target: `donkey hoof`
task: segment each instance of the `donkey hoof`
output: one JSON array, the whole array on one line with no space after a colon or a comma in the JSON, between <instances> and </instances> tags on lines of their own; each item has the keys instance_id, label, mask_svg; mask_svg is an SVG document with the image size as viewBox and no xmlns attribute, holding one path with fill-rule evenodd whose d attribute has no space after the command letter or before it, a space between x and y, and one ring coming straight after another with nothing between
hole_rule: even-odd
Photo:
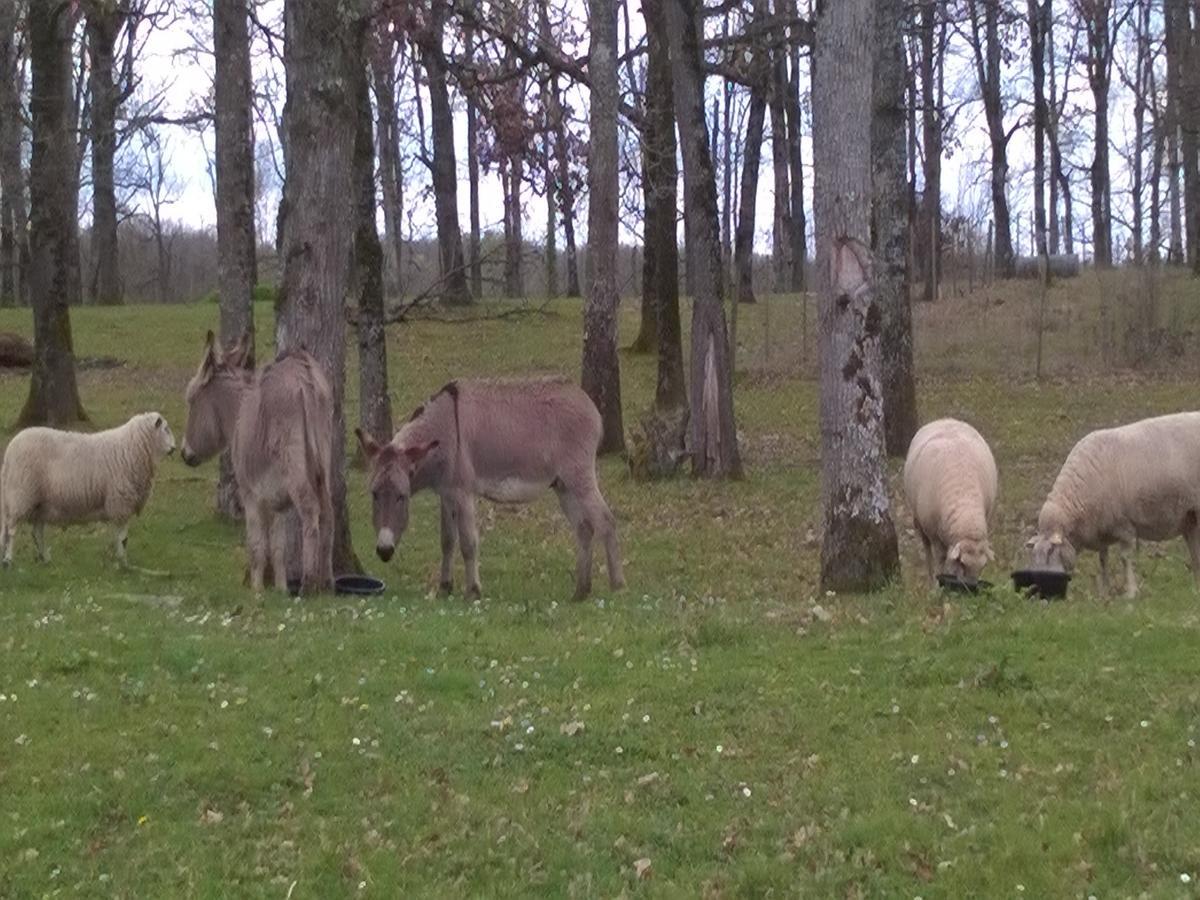
<instances>
[{"instance_id":1,"label":"donkey hoof","mask_svg":"<svg viewBox=\"0 0 1200 900\"><path fill-rule=\"evenodd\" d=\"M467 587L465 594L466 599L471 600L480 600L482 595L480 584L476 584Z\"/></svg>"},{"instance_id":2,"label":"donkey hoof","mask_svg":"<svg viewBox=\"0 0 1200 900\"><path fill-rule=\"evenodd\" d=\"M452 594L453 590L453 582L450 580L440 581L438 586L439 595L444 597Z\"/></svg>"},{"instance_id":3,"label":"donkey hoof","mask_svg":"<svg viewBox=\"0 0 1200 900\"><path fill-rule=\"evenodd\" d=\"M585 587L581 586L582 587L577 587L572 597L572 601L577 603L587 600L591 592L590 586Z\"/></svg>"},{"instance_id":4,"label":"donkey hoof","mask_svg":"<svg viewBox=\"0 0 1200 900\"><path fill-rule=\"evenodd\" d=\"M610 579L610 585L612 590L617 591L622 590L626 588L626 581L624 576Z\"/></svg>"},{"instance_id":5,"label":"donkey hoof","mask_svg":"<svg viewBox=\"0 0 1200 900\"><path fill-rule=\"evenodd\" d=\"M12 560L7 558L0 561L0 568L9 569L12 565Z\"/></svg>"}]
</instances>

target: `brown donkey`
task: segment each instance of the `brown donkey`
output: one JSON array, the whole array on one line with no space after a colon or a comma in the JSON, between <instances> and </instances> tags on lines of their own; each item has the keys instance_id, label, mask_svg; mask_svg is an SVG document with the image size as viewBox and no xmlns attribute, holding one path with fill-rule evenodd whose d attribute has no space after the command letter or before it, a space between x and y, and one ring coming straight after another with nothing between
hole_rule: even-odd
<instances>
[{"instance_id":1,"label":"brown donkey","mask_svg":"<svg viewBox=\"0 0 1200 900\"><path fill-rule=\"evenodd\" d=\"M480 597L475 496L503 503L527 503L549 488L554 490L577 538L575 599L584 599L591 591L593 537L604 540L610 584L614 590L625 586L613 515L599 490L595 461L603 427L595 405L580 388L562 379L478 380L451 382L421 406L388 444L380 446L360 429L356 432L369 465L369 484L373 500L373 523L377 533L377 554L387 562L408 524L410 494L429 487L441 497L441 590L452 590L451 568L456 539L460 542L465 566L467 597Z\"/></svg>"},{"instance_id":2,"label":"brown donkey","mask_svg":"<svg viewBox=\"0 0 1200 900\"><path fill-rule=\"evenodd\" d=\"M248 361L247 340L223 354L208 331L202 363L185 391L188 410L181 459L194 467L229 447L240 500L244 510L252 590L261 593L269 551L277 589L287 591L287 509L294 508L300 520L302 553L301 590L305 593L332 588L333 511L330 492L333 414L332 392L320 365L304 350L287 352L256 374Z\"/></svg>"}]
</instances>

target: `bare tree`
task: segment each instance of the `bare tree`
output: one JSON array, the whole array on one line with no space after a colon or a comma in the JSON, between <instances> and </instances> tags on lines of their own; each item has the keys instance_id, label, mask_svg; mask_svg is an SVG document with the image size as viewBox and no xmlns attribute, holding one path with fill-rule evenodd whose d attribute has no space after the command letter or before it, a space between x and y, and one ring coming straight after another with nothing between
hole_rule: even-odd
<instances>
[{"instance_id":1,"label":"bare tree","mask_svg":"<svg viewBox=\"0 0 1200 900\"><path fill-rule=\"evenodd\" d=\"M966 0L968 21L967 38L973 55L991 146L991 190L994 224L994 266L999 277L1011 277L1014 263L1009 205L1006 192L1008 177L1008 144L1019 123L1006 130L1004 121L1003 72L1003 45L1001 33L1002 20L1008 13L1004 0Z\"/></svg>"},{"instance_id":2,"label":"bare tree","mask_svg":"<svg viewBox=\"0 0 1200 900\"><path fill-rule=\"evenodd\" d=\"M1200 275L1200 158L1197 151L1200 146L1200 50L1196 46L1200 39L1200 25L1192 25L1188 0L1164 0L1167 59L1168 95L1171 111L1167 126L1178 135L1178 158L1182 159L1184 219L1186 223L1186 261L1196 275Z\"/></svg>"},{"instance_id":3,"label":"bare tree","mask_svg":"<svg viewBox=\"0 0 1200 900\"><path fill-rule=\"evenodd\" d=\"M874 61L872 91L871 151L872 165L872 249L875 259L875 292L881 318L879 341L881 358L881 381L885 446L889 455L903 457L918 427L913 361L913 336L907 260L908 221L905 194L906 147L903 0L875 0Z\"/></svg>"},{"instance_id":4,"label":"bare tree","mask_svg":"<svg viewBox=\"0 0 1200 900\"><path fill-rule=\"evenodd\" d=\"M392 257L395 276L394 286L398 292L403 292L403 237L402 230L404 197L403 190L404 183L399 144L399 128L396 111L397 101L396 51L400 33L388 28L386 21L381 19L370 29L368 54L378 120L377 139L379 163L379 179L382 190L385 238Z\"/></svg>"},{"instance_id":5,"label":"bare tree","mask_svg":"<svg viewBox=\"0 0 1200 900\"><path fill-rule=\"evenodd\" d=\"M218 255L218 290L220 305L220 339L226 347L247 336L251 362L255 350L252 294L257 277L255 206L255 161L253 117L253 89L247 0L213 0L215 179ZM233 521L243 516L230 457L227 451L221 455L215 507L220 515Z\"/></svg>"},{"instance_id":6,"label":"bare tree","mask_svg":"<svg viewBox=\"0 0 1200 900\"><path fill-rule=\"evenodd\" d=\"M467 156L469 204L469 223L468 260L471 289L475 296L482 296L483 289L481 251L479 132L479 113L474 91L467 91L466 99ZM465 52L469 65L474 63L475 43L474 30L468 26L465 30Z\"/></svg>"},{"instance_id":7,"label":"bare tree","mask_svg":"<svg viewBox=\"0 0 1200 900\"><path fill-rule=\"evenodd\" d=\"M323 366L334 392L333 454L330 485L335 515L333 565L335 574L359 570L351 541L346 499L344 386L345 374L344 301L350 287L355 216L353 154L357 126L359 67L364 65L362 9L346 0L285 0L285 63L288 98L284 113L286 160L285 207L282 242L283 270L276 310L276 346L280 352L305 347Z\"/></svg>"},{"instance_id":8,"label":"bare tree","mask_svg":"<svg viewBox=\"0 0 1200 900\"><path fill-rule=\"evenodd\" d=\"M817 23L813 89L815 190L818 272L821 279L820 321L823 541L821 555L821 585L825 590L860 591L881 587L898 569L897 539L889 508L884 457L880 340L882 312L876 295L870 247L872 50L876 40L873 0L842 0L826 4Z\"/></svg>"},{"instance_id":9,"label":"bare tree","mask_svg":"<svg viewBox=\"0 0 1200 900\"><path fill-rule=\"evenodd\" d=\"M758 48L749 51L752 55L749 67L750 93L745 138L743 143L744 153L739 190L739 206L734 246L735 298L737 303L756 303L753 282L754 241L758 186L769 80L773 75L769 54ZM762 22L770 13L766 0L755 0L754 8L756 21Z\"/></svg>"},{"instance_id":10,"label":"bare tree","mask_svg":"<svg viewBox=\"0 0 1200 900\"><path fill-rule=\"evenodd\" d=\"M19 11L25 10L25 3L0 2L0 193L3 197L0 213L7 238L10 244L9 265L5 272L7 288L0 297L1 303L7 296L27 305L30 300L29 270L30 258L25 172L23 168L21 148L24 116L22 107L24 38L27 31L19 27Z\"/></svg>"},{"instance_id":11,"label":"bare tree","mask_svg":"<svg viewBox=\"0 0 1200 900\"><path fill-rule=\"evenodd\" d=\"M781 293L789 289L792 279L791 253L793 248L790 172L792 154L789 139L787 100L789 96L788 63L789 48L784 46L773 49L768 94L771 128L772 166L774 185L773 266L775 291ZM776 0L777 12L782 11L783 0Z\"/></svg>"},{"instance_id":12,"label":"bare tree","mask_svg":"<svg viewBox=\"0 0 1200 900\"><path fill-rule=\"evenodd\" d=\"M1049 18L1049 0L1027 0L1027 19L1029 31L1034 101L1034 207L1036 251L1040 257L1047 257L1047 232L1045 194L1046 177L1045 150L1048 115L1045 91L1045 80L1046 42ZM1043 266L1044 278L1049 279L1049 264Z\"/></svg>"},{"instance_id":13,"label":"bare tree","mask_svg":"<svg viewBox=\"0 0 1200 900\"><path fill-rule=\"evenodd\" d=\"M166 302L172 295L173 246L180 232L179 226L167 218L168 208L178 201L182 188L174 172L166 139L157 128L150 127L140 131L141 156L131 182L137 201L142 208L137 217L148 233L148 237L154 246L156 263L155 274L156 294L159 302Z\"/></svg>"},{"instance_id":14,"label":"bare tree","mask_svg":"<svg viewBox=\"0 0 1200 900\"><path fill-rule=\"evenodd\" d=\"M584 318L582 386L599 409L604 428L599 452L619 452L625 447L621 403L619 360L617 349L617 295L616 278L618 242L618 203L619 199L617 121L619 97L617 62L617 13L615 0L589 0L590 48L589 52L591 137L589 160L588 282Z\"/></svg>"},{"instance_id":15,"label":"bare tree","mask_svg":"<svg viewBox=\"0 0 1200 900\"><path fill-rule=\"evenodd\" d=\"M77 292L79 247L76 203L78 173L72 74L72 34L75 22L71 6L62 3L32 2L27 13L32 82L30 108L33 144L30 171L30 271L34 326L34 360L29 394L17 421L19 426L46 424L62 427L86 421L77 386L69 307Z\"/></svg>"},{"instance_id":16,"label":"bare tree","mask_svg":"<svg viewBox=\"0 0 1200 900\"><path fill-rule=\"evenodd\" d=\"M443 302L453 305L469 304L472 299L467 280L457 202L458 175L455 156L453 111L450 102L443 39L447 16L447 0L430 0L428 18L413 34L416 44L421 50L422 63L427 73L429 94L433 151L432 174L438 237Z\"/></svg>"},{"instance_id":17,"label":"bare tree","mask_svg":"<svg viewBox=\"0 0 1200 900\"><path fill-rule=\"evenodd\" d=\"M919 32L921 94L924 192L921 224L926 252L923 257L922 274L924 285L923 300L930 303L937 298L941 269L940 239L941 227L941 164L943 137L941 94L946 22L941 5L934 0L923 0L920 4Z\"/></svg>"},{"instance_id":18,"label":"bare tree","mask_svg":"<svg viewBox=\"0 0 1200 900\"><path fill-rule=\"evenodd\" d=\"M795 292L803 292L806 288L807 223L804 206L804 173L802 139L802 112L800 88L800 40L791 40L789 49L790 71L786 103L790 170L791 206L791 268L789 289ZM784 13L792 19L797 19L797 0L787 0Z\"/></svg>"},{"instance_id":19,"label":"bare tree","mask_svg":"<svg viewBox=\"0 0 1200 900\"><path fill-rule=\"evenodd\" d=\"M357 327L359 371L359 425L379 443L387 443L393 436L391 404L388 389L388 368L384 319L383 254L376 223L375 158L370 89L365 68L360 65L357 70L355 88L357 96L357 128L353 152L353 160L356 197L354 249L355 263L355 282L358 296Z\"/></svg>"},{"instance_id":20,"label":"bare tree","mask_svg":"<svg viewBox=\"0 0 1200 900\"><path fill-rule=\"evenodd\" d=\"M740 477L741 468L734 413L728 337L722 297L724 287L715 176L705 120L702 61L697 19L703 5L696 0L666 0L666 21L672 70L674 102L682 151L688 247L696 264L705 268L696 280L692 316L690 378L690 449L694 474L706 477Z\"/></svg>"}]
</instances>

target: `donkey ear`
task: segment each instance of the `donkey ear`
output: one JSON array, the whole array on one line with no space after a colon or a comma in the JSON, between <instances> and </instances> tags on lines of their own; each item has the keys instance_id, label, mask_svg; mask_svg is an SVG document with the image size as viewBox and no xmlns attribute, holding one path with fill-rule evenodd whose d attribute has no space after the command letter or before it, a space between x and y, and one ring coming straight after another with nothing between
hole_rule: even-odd
<instances>
[{"instance_id":1,"label":"donkey ear","mask_svg":"<svg viewBox=\"0 0 1200 900\"><path fill-rule=\"evenodd\" d=\"M1027 540L1025 544L1025 548L1031 550L1035 547L1038 539L1036 535L1031 537Z\"/></svg>"},{"instance_id":2,"label":"donkey ear","mask_svg":"<svg viewBox=\"0 0 1200 900\"><path fill-rule=\"evenodd\" d=\"M406 448L404 452L410 463L414 466L420 463L428 453L439 445L439 440L433 440L427 444Z\"/></svg>"},{"instance_id":3,"label":"donkey ear","mask_svg":"<svg viewBox=\"0 0 1200 900\"><path fill-rule=\"evenodd\" d=\"M203 381L207 381L221 361L219 350L216 346L214 333L209 329L206 336L204 352L197 376Z\"/></svg>"},{"instance_id":4,"label":"donkey ear","mask_svg":"<svg viewBox=\"0 0 1200 900\"><path fill-rule=\"evenodd\" d=\"M960 542L956 542L950 549L947 555L947 558L952 561L958 561L961 557L962 546Z\"/></svg>"},{"instance_id":5,"label":"donkey ear","mask_svg":"<svg viewBox=\"0 0 1200 900\"><path fill-rule=\"evenodd\" d=\"M248 329L225 355L225 362L233 367L249 369L253 367L253 339Z\"/></svg>"},{"instance_id":6,"label":"donkey ear","mask_svg":"<svg viewBox=\"0 0 1200 900\"><path fill-rule=\"evenodd\" d=\"M368 459L373 459L378 453L380 448L378 443L367 433L360 427L356 427L355 432L364 455Z\"/></svg>"}]
</instances>

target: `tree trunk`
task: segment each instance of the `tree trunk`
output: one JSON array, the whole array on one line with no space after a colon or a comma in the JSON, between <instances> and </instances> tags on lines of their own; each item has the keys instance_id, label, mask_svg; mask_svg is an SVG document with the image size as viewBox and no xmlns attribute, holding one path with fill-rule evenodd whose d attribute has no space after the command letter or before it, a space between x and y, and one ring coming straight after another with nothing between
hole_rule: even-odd
<instances>
[{"instance_id":1,"label":"tree trunk","mask_svg":"<svg viewBox=\"0 0 1200 900\"><path fill-rule=\"evenodd\" d=\"M735 279L735 300L740 303L756 303L753 285L754 241L757 195L766 106L765 88L759 87L751 89L744 146L744 157L741 175L739 206L735 240L734 262L736 274Z\"/></svg>"},{"instance_id":2,"label":"tree trunk","mask_svg":"<svg viewBox=\"0 0 1200 900\"><path fill-rule=\"evenodd\" d=\"M120 305L123 301L117 232L118 222L114 170L116 143L116 118L119 99L114 77L114 54L117 38L124 24L125 15L119 5L110 6L95 3L88 4L86 31L89 62L89 93L90 103L92 202L91 254L93 263L90 291L91 302L104 305Z\"/></svg>"},{"instance_id":3,"label":"tree trunk","mask_svg":"<svg viewBox=\"0 0 1200 900\"><path fill-rule=\"evenodd\" d=\"M794 292L803 293L806 289L807 222L804 205L804 181L802 135L802 113L800 87L800 48L798 42L790 49L790 61L791 69L786 108L790 162L791 210L791 240L790 257L791 267L789 289ZM786 11L793 17L797 16L796 0L788 0Z\"/></svg>"},{"instance_id":4,"label":"tree trunk","mask_svg":"<svg viewBox=\"0 0 1200 900\"><path fill-rule=\"evenodd\" d=\"M995 228L994 245L994 269L1000 278L1010 278L1013 272L1013 256L1010 213L1006 192L1008 173L1007 148L1010 136L1004 128L1004 113L1002 60L1003 48L1000 35L1000 4L995 0L969 0L970 36L985 114L991 148L991 195Z\"/></svg>"},{"instance_id":5,"label":"tree trunk","mask_svg":"<svg viewBox=\"0 0 1200 900\"><path fill-rule=\"evenodd\" d=\"M213 31L215 66L214 87L216 160L215 167L218 258L218 287L220 302L220 340L227 347L248 334L252 361L255 346L252 296L257 274L256 252L253 93L247 0L213 0ZM215 505L220 515L231 520L241 519L242 511L229 453L222 453Z\"/></svg>"},{"instance_id":6,"label":"tree trunk","mask_svg":"<svg viewBox=\"0 0 1200 900\"><path fill-rule=\"evenodd\" d=\"M521 190L523 181L523 158L518 154L510 157L506 160L508 173L507 186L507 195L505 199L506 218L505 237L505 293L508 298L520 298L525 296L523 273L523 248Z\"/></svg>"},{"instance_id":7,"label":"tree trunk","mask_svg":"<svg viewBox=\"0 0 1200 900\"><path fill-rule=\"evenodd\" d=\"M480 196L480 171L478 151L479 131L479 112L473 91L466 94L467 154L469 197L469 264L471 289L476 297L482 297L483 291L481 249ZM465 29L466 52L469 60L474 61L474 33L472 29Z\"/></svg>"},{"instance_id":8,"label":"tree trunk","mask_svg":"<svg viewBox=\"0 0 1200 900\"><path fill-rule=\"evenodd\" d=\"M1200 170L1198 164L1200 99L1200 54L1196 29L1191 24L1187 0L1164 0L1165 36L1168 67L1168 100L1171 110L1168 125L1177 143L1174 159L1182 170L1183 188L1183 215L1179 231L1185 231L1186 238L1179 241L1179 261L1185 261L1200 275ZM1173 181L1173 189L1178 192L1178 176Z\"/></svg>"},{"instance_id":9,"label":"tree trunk","mask_svg":"<svg viewBox=\"0 0 1200 900\"><path fill-rule=\"evenodd\" d=\"M283 228L283 270L276 310L276 346L280 352L303 347L323 365L334 394L333 451L330 485L334 509L334 574L360 571L351 542L346 499L344 387L345 375L345 299L350 288L355 225L353 156L358 114L355 86L363 76L357 71L364 63L362 22L343 0L284 0L286 96L284 123L288 153L284 190L287 211Z\"/></svg>"},{"instance_id":10,"label":"tree trunk","mask_svg":"<svg viewBox=\"0 0 1200 900\"><path fill-rule=\"evenodd\" d=\"M688 245L692 250L692 259L704 268L694 287L691 337L689 443L694 474L705 477L740 477L741 467L734 413L728 339L723 302L724 279L721 260L716 181L705 122L702 63L697 17L701 4L696 0L666 0L666 21L672 70L674 103L682 148Z\"/></svg>"},{"instance_id":11,"label":"tree trunk","mask_svg":"<svg viewBox=\"0 0 1200 900\"><path fill-rule=\"evenodd\" d=\"M772 137L771 142L774 183L773 266L774 279L773 290L777 293L784 293L789 289L791 281L791 264L790 255L793 244L792 233L790 172L791 156L785 103L789 92L787 69L787 53L783 49L775 51L772 63L769 97L769 105Z\"/></svg>"},{"instance_id":12,"label":"tree trunk","mask_svg":"<svg viewBox=\"0 0 1200 900\"><path fill-rule=\"evenodd\" d=\"M654 331L657 350L657 373L655 407L662 412L678 410L686 405L686 388L684 375L679 300L679 271L677 225L677 193L678 185L673 88L664 9L660 3L644 5L648 53L643 140L643 168L646 193L645 250L643 261L643 308L649 303L654 311Z\"/></svg>"},{"instance_id":13,"label":"tree trunk","mask_svg":"<svg viewBox=\"0 0 1200 900\"><path fill-rule=\"evenodd\" d=\"M884 457L880 335L883 312L874 289L870 243L872 54L875 32L872 0L842 0L827 4L817 24L813 83L816 210L818 269L822 281L819 334L821 369L822 494L824 533L821 555L821 589L843 592L869 591L883 586L898 570L897 539L889 508Z\"/></svg>"},{"instance_id":14,"label":"tree trunk","mask_svg":"<svg viewBox=\"0 0 1200 900\"><path fill-rule=\"evenodd\" d=\"M1150 37L1150 4L1146 3L1137 11L1135 41L1135 69L1133 82L1134 106L1134 140L1130 159L1131 177L1130 199L1132 208L1131 235L1133 246L1133 262L1139 266L1145 262L1144 232L1143 225L1144 218L1145 168L1144 154L1145 146L1145 123L1148 105L1147 99L1152 97L1152 65L1149 45Z\"/></svg>"},{"instance_id":15,"label":"tree trunk","mask_svg":"<svg viewBox=\"0 0 1200 900\"><path fill-rule=\"evenodd\" d=\"M377 137L380 183L382 191L385 239L392 256L395 291L403 294L403 177L401 169L399 142L399 128L396 115L397 89L393 51L397 39L384 25L376 27L371 44L370 63L378 117L378 132Z\"/></svg>"},{"instance_id":16,"label":"tree trunk","mask_svg":"<svg viewBox=\"0 0 1200 900\"><path fill-rule=\"evenodd\" d=\"M621 403L621 392L617 336L618 197L619 193L617 116L619 100L617 65L617 12L615 0L588 0L590 34L589 73L591 77L588 228L588 281L584 315L582 386L599 410L603 425L603 433L599 453L621 452L625 447Z\"/></svg>"},{"instance_id":17,"label":"tree trunk","mask_svg":"<svg viewBox=\"0 0 1200 900\"><path fill-rule=\"evenodd\" d=\"M18 427L40 424L66 428L87 420L78 393L68 304L74 299L78 289L77 145L75 139L72 57L73 16L65 5L33 1L27 11L32 79L30 107L33 140L30 170L30 270L34 325L34 361L29 394L18 419Z\"/></svg>"},{"instance_id":18,"label":"tree trunk","mask_svg":"<svg viewBox=\"0 0 1200 900\"><path fill-rule=\"evenodd\" d=\"M446 15L446 0L432 0L429 25L419 33L419 39L429 87L433 154L432 176L438 237L442 301L450 305L466 305L472 302L464 259L462 237L459 221L457 194L458 177L455 153L453 110L450 101L442 44Z\"/></svg>"},{"instance_id":19,"label":"tree trunk","mask_svg":"<svg viewBox=\"0 0 1200 900\"><path fill-rule=\"evenodd\" d=\"M1149 258L1152 263L1160 263L1162 258L1161 197L1162 165L1165 149L1164 122L1157 103L1153 103L1149 106L1151 113L1151 132L1153 136L1150 181ZM1152 80L1150 91L1153 97L1157 93ZM1153 65L1150 70L1153 79Z\"/></svg>"},{"instance_id":20,"label":"tree trunk","mask_svg":"<svg viewBox=\"0 0 1200 900\"><path fill-rule=\"evenodd\" d=\"M1054 38L1054 21L1052 9L1052 0L1040 0L1044 10L1043 24L1044 28L1043 37L1046 50L1047 75L1049 86L1049 97L1045 137L1050 153L1048 216L1048 253L1057 256L1060 246L1060 224L1058 208L1059 186L1062 166L1058 135L1059 121L1059 108L1057 94L1056 56Z\"/></svg>"},{"instance_id":21,"label":"tree trunk","mask_svg":"<svg viewBox=\"0 0 1200 900\"><path fill-rule=\"evenodd\" d=\"M23 87L23 66L18 47L16 4L11 2L0 3L0 185L9 218L14 260L12 296L19 305L28 305L30 301L29 269L30 254L25 174L23 170L21 149L23 125L21 98Z\"/></svg>"},{"instance_id":22,"label":"tree trunk","mask_svg":"<svg viewBox=\"0 0 1200 900\"><path fill-rule=\"evenodd\" d=\"M1116 36L1110 32L1111 9L1109 0L1086 0L1086 9L1083 14L1089 47L1085 62L1094 105L1094 150L1090 173L1092 196L1093 253L1096 266L1102 269L1111 268L1113 261L1111 230L1111 187L1109 159L1108 113L1112 58L1112 43Z\"/></svg>"},{"instance_id":23,"label":"tree trunk","mask_svg":"<svg viewBox=\"0 0 1200 900\"><path fill-rule=\"evenodd\" d=\"M1047 257L1047 231L1045 197L1046 171L1044 153L1047 124L1047 111L1045 93L1045 57L1046 23L1048 16L1047 5L1035 0L1028 0L1028 25L1030 36L1030 54L1032 65L1034 104L1034 208L1035 252L1040 257ZM1049 279L1049 265L1044 266L1045 279Z\"/></svg>"},{"instance_id":24,"label":"tree trunk","mask_svg":"<svg viewBox=\"0 0 1200 900\"><path fill-rule=\"evenodd\" d=\"M908 231L905 197L905 64L903 42L905 24L902 0L875 0L874 67L873 71L871 137L873 208L873 254L876 260L875 299L881 318L879 341L885 446L889 455L903 458L918 427L913 359L913 337L906 247Z\"/></svg>"},{"instance_id":25,"label":"tree trunk","mask_svg":"<svg viewBox=\"0 0 1200 900\"><path fill-rule=\"evenodd\" d=\"M393 435L392 411L388 389L388 366L384 321L383 252L376 225L375 161L370 90L364 67L360 65L357 69L356 89L358 118L353 157L356 196L354 248L356 284L358 294L357 327L359 374L359 424L373 439L382 444L390 441Z\"/></svg>"},{"instance_id":26,"label":"tree trunk","mask_svg":"<svg viewBox=\"0 0 1200 900\"><path fill-rule=\"evenodd\" d=\"M16 250L14 236L12 208L8 198L3 192L3 186L0 184L0 307L10 307L15 304L16 290L15 276L17 265Z\"/></svg>"},{"instance_id":27,"label":"tree trunk","mask_svg":"<svg viewBox=\"0 0 1200 900\"><path fill-rule=\"evenodd\" d=\"M919 242L926 250L921 270L924 283L923 299L927 303L937 299L940 276L941 190L941 160L943 139L938 89L939 51L936 39L938 31L938 4L933 0L922 2L920 28L922 104L922 138L924 150L923 171L923 211L920 223L924 235Z\"/></svg>"},{"instance_id":28,"label":"tree trunk","mask_svg":"<svg viewBox=\"0 0 1200 900\"><path fill-rule=\"evenodd\" d=\"M580 297L576 246L574 228L575 203L574 190L570 176L567 126L558 87L557 75L551 72L546 101L549 135L548 139L553 141L555 164L557 171L554 181L557 187L564 235L567 279L566 297ZM541 17L539 26L546 41L550 42L550 28L546 6L547 0L543 0L538 10Z\"/></svg>"}]
</instances>

